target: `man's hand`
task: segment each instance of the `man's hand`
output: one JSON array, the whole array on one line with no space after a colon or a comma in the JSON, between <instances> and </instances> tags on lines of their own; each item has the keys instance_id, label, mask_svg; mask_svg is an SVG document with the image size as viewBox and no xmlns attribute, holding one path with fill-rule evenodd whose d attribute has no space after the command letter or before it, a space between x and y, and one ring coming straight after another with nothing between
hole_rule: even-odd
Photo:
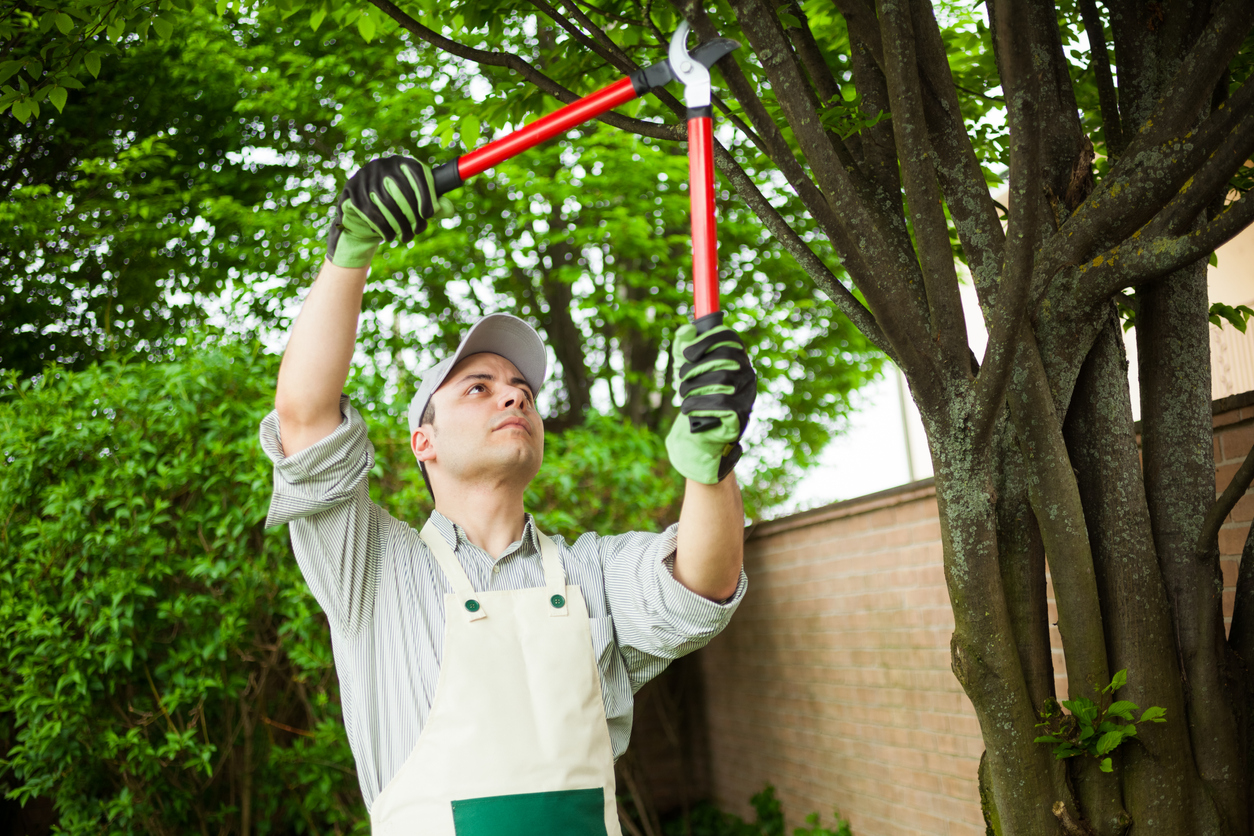
<instances>
[{"instance_id":1,"label":"man's hand","mask_svg":"<svg viewBox=\"0 0 1254 836\"><path fill-rule=\"evenodd\" d=\"M731 329L720 324L699 335L693 325L687 324L678 329L673 344L677 387L682 398L681 410L667 438L667 448L673 467L690 479L708 485L716 484L729 474L742 454L739 442L746 426L756 395L756 377L740 337Z\"/></svg>"},{"instance_id":2,"label":"man's hand","mask_svg":"<svg viewBox=\"0 0 1254 836\"><path fill-rule=\"evenodd\" d=\"M335 266L351 268L368 266L377 246L383 241L392 241L399 237L406 244L426 228L428 220L438 209L432 172L428 166L407 157L393 156L370 161L350 178L338 200L336 217L328 238L327 257Z\"/></svg>"}]
</instances>

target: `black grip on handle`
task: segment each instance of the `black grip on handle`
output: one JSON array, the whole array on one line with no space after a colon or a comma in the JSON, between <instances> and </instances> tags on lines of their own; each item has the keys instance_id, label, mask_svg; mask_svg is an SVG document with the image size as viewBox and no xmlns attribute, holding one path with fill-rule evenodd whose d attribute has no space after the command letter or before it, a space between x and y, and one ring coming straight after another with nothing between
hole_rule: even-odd
<instances>
[{"instance_id":1,"label":"black grip on handle","mask_svg":"<svg viewBox=\"0 0 1254 836\"><path fill-rule=\"evenodd\" d=\"M714 328L722 325L724 320L724 311L715 311L696 319L694 323L697 334L702 334ZM700 433L713 429L721 424L720 418L712 416L700 416L690 415L688 419L691 433Z\"/></svg>"},{"instance_id":2,"label":"black grip on handle","mask_svg":"<svg viewBox=\"0 0 1254 836\"><path fill-rule=\"evenodd\" d=\"M698 318L693 322L698 335L703 334L708 331L723 324L724 311L715 311Z\"/></svg>"},{"instance_id":3,"label":"black grip on handle","mask_svg":"<svg viewBox=\"0 0 1254 836\"><path fill-rule=\"evenodd\" d=\"M436 166L432 171L436 194L437 198L462 186L464 182L458 170L458 160L454 159Z\"/></svg>"}]
</instances>

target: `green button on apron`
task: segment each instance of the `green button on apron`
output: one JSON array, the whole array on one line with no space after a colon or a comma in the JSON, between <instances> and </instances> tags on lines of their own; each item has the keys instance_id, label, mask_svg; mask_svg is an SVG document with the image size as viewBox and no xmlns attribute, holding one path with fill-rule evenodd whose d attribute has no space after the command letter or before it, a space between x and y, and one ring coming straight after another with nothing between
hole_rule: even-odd
<instances>
[{"instance_id":1,"label":"green button on apron","mask_svg":"<svg viewBox=\"0 0 1254 836\"><path fill-rule=\"evenodd\" d=\"M600 788L509 795L451 801L456 836L580 836L606 836L604 794Z\"/></svg>"}]
</instances>

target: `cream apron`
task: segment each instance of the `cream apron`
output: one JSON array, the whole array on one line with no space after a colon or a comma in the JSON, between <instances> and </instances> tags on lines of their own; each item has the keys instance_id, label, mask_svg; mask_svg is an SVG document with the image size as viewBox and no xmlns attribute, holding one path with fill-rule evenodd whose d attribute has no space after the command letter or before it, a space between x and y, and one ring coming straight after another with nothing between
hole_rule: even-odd
<instances>
[{"instance_id":1,"label":"cream apron","mask_svg":"<svg viewBox=\"0 0 1254 836\"><path fill-rule=\"evenodd\" d=\"M516 590L477 592L439 531L429 521L420 532L455 592L446 595L446 626L443 661L431 710L413 752L370 807L373 836L619 836L612 752L585 603L578 585L568 585L555 545L545 535L539 535L545 587Z\"/></svg>"}]
</instances>

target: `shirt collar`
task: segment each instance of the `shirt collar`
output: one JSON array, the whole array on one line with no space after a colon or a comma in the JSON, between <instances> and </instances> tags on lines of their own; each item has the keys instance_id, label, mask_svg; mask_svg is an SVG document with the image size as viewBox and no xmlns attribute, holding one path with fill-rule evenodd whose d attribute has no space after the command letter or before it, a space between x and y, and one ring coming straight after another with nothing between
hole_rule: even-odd
<instances>
[{"instance_id":1,"label":"shirt collar","mask_svg":"<svg viewBox=\"0 0 1254 836\"><path fill-rule=\"evenodd\" d=\"M439 512L432 510L431 520L445 541L455 553L462 543L470 543L462 527L453 522ZM507 549L502 557L508 556L516 551L530 552L536 554L540 554L540 546L538 532L531 514L525 513L525 520L524 529L518 548L513 550Z\"/></svg>"}]
</instances>

